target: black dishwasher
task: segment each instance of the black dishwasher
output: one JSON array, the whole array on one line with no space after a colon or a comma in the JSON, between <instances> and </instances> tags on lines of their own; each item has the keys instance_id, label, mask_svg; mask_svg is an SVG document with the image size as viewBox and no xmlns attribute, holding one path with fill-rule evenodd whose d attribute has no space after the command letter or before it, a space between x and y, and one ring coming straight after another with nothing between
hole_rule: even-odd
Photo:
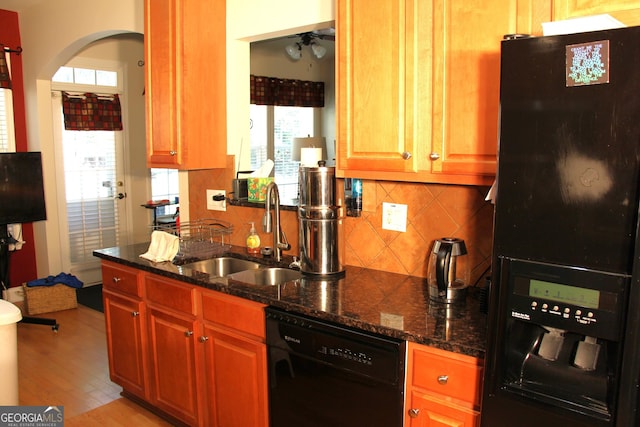
<instances>
[{"instance_id":1,"label":"black dishwasher","mask_svg":"<svg viewBox=\"0 0 640 427\"><path fill-rule=\"evenodd\" d=\"M405 341L372 334L269 307L266 311L266 335L268 351L270 427L311 427L370 426L401 427L403 422L403 409Z\"/></svg>"}]
</instances>

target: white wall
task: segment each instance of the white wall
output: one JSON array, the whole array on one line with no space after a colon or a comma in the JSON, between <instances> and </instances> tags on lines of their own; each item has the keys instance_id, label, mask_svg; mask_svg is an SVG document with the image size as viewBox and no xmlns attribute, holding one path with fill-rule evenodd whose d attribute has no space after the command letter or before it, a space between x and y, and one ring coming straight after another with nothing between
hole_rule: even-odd
<instances>
[{"instance_id":1,"label":"white wall","mask_svg":"<svg viewBox=\"0 0 640 427\"><path fill-rule=\"evenodd\" d=\"M61 236L58 226L59 197L56 192L51 101L51 87L50 80L57 69L90 43L111 35L130 32L143 34L143 0L96 0L88 1L66 0L49 0L21 12L19 17L23 54L24 80L29 150L42 151L48 220L34 223L38 277L60 273L63 265L59 249Z\"/></svg>"}]
</instances>

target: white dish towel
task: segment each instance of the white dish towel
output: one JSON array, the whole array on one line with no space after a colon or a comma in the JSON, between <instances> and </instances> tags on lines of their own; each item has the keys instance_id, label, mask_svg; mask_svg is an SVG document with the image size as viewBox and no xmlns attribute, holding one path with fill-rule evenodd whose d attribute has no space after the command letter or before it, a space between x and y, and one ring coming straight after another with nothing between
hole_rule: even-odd
<instances>
[{"instance_id":1,"label":"white dish towel","mask_svg":"<svg viewBox=\"0 0 640 427\"><path fill-rule=\"evenodd\" d=\"M163 231L153 230L151 237L151 242L147 252L139 256L153 262L157 262L172 261L178 252L179 250L179 237Z\"/></svg>"}]
</instances>

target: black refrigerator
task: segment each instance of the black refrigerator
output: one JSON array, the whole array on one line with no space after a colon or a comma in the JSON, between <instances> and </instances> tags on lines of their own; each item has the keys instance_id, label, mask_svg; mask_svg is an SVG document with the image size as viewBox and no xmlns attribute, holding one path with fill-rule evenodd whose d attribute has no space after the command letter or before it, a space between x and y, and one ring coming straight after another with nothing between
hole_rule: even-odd
<instances>
[{"instance_id":1,"label":"black refrigerator","mask_svg":"<svg viewBox=\"0 0 640 427\"><path fill-rule=\"evenodd\" d=\"M640 26L620 29L547 37L516 37L502 41L499 151L495 203L494 236L488 334L481 421L483 427L537 427L640 426L637 410L640 363L640 251L638 232L640 186Z\"/></svg>"}]
</instances>

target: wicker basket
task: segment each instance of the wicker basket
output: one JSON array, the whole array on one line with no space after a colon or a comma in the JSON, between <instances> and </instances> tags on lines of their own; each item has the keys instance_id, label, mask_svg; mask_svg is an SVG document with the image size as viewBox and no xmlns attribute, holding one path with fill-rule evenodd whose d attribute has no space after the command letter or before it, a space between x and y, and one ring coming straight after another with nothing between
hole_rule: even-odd
<instances>
[{"instance_id":1,"label":"wicker basket","mask_svg":"<svg viewBox=\"0 0 640 427\"><path fill-rule=\"evenodd\" d=\"M58 284L50 286L39 286L29 287L23 284L25 303L25 309L28 315L32 315L70 309L77 307L77 297L75 288L62 284Z\"/></svg>"}]
</instances>

